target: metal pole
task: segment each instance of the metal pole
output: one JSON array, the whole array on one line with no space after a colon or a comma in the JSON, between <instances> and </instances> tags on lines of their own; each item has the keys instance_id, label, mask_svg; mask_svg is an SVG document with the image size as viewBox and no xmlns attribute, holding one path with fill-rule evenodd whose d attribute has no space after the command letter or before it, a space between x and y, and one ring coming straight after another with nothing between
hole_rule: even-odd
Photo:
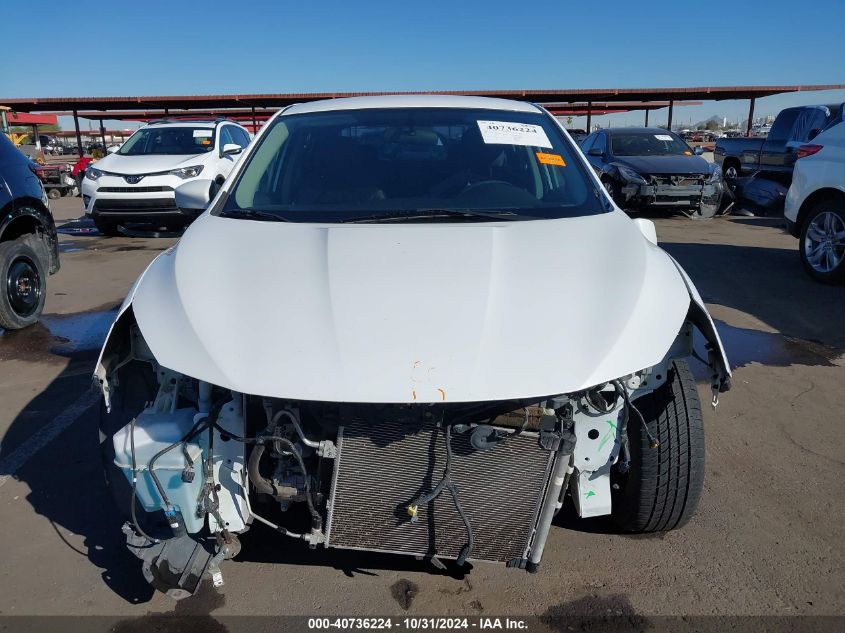
<instances>
[{"instance_id":1,"label":"metal pole","mask_svg":"<svg viewBox=\"0 0 845 633\"><path fill-rule=\"evenodd\" d=\"M668 119L667 128L671 131L672 127L673 111L673 106L674 102L671 98L669 102Z\"/></svg>"},{"instance_id":2,"label":"metal pole","mask_svg":"<svg viewBox=\"0 0 845 633\"><path fill-rule=\"evenodd\" d=\"M9 130L8 125L7 117L5 109L0 109L0 123L2 126L2 133L8 133Z\"/></svg>"},{"instance_id":3,"label":"metal pole","mask_svg":"<svg viewBox=\"0 0 845 633\"><path fill-rule=\"evenodd\" d=\"M746 136L751 137L753 114L754 116L755 99L756 98L752 97L749 104L749 110L747 123Z\"/></svg>"},{"instance_id":4,"label":"metal pole","mask_svg":"<svg viewBox=\"0 0 845 633\"><path fill-rule=\"evenodd\" d=\"M587 109L587 127L586 131L589 135L591 132L592 104L592 102L588 100Z\"/></svg>"},{"instance_id":5,"label":"metal pole","mask_svg":"<svg viewBox=\"0 0 845 633\"><path fill-rule=\"evenodd\" d=\"M645 109L645 121L644 126L647 127L648 127L649 123L649 110L647 109Z\"/></svg>"},{"instance_id":6,"label":"metal pole","mask_svg":"<svg viewBox=\"0 0 845 633\"><path fill-rule=\"evenodd\" d=\"M257 134L257 125L255 108L253 105L251 108L253 127L253 134Z\"/></svg>"},{"instance_id":7,"label":"metal pole","mask_svg":"<svg viewBox=\"0 0 845 633\"><path fill-rule=\"evenodd\" d=\"M105 128L103 124L103 119L100 119L100 133L103 149L103 153L105 156L106 151Z\"/></svg>"},{"instance_id":8,"label":"metal pole","mask_svg":"<svg viewBox=\"0 0 845 633\"><path fill-rule=\"evenodd\" d=\"M76 136L78 148L78 153L80 158L84 156L83 143L82 145L81 134L79 124L78 114L77 110L73 110L73 114Z\"/></svg>"}]
</instances>

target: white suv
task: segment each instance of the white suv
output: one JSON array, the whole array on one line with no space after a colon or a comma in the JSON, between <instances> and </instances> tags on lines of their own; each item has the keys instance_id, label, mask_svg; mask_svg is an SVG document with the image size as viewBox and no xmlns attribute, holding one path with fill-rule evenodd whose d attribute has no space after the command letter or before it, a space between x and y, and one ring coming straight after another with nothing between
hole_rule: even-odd
<instances>
[{"instance_id":1,"label":"white suv","mask_svg":"<svg viewBox=\"0 0 845 633\"><path fill-rule=\"evenodd\" d=\"M800 239L799 251L802 263L811 277L826 283L845 283L845 123L840 122L824 131L813 139L812 143L799 147L792 183L785 201L785 215L789 232Z\"/></svg>"},{"instance_id":2,"label":"white suv","mask_svg":"<svg viewBox=\"0 0 845 633\"><path fill-rule=\"evenodd\" d=\"M250 135L245 128L231 121L219 119L215 120L165 120L152 122L136 131L118 150L88 167L81 187L85 211L104 235L119 235L118 226L154 229L182 229L201 213L202 209L180 209L175 205L174 192L176 187L197 178L212 182L212 187L218 187L231 171L240 154L250 143Z\"/></svg>"}]
</instances>

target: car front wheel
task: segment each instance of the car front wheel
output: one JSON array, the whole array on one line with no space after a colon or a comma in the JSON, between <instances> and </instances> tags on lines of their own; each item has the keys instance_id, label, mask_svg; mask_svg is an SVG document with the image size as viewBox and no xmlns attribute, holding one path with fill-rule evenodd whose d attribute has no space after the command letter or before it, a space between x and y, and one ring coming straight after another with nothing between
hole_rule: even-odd
<instances>
[{"instance_id":1,"label":"car front wheel","mask_svg":"<svg viewBox=\"0 0 845 633\"><path fill-rule=\"evenodd\" d=\"M20 329L36 323L43 309L46 296L46 273L42 262L26 237L0 243L0 271L2 282L2 294L0 298L0 327L7 329Z\"/></svg>"},{"instance_id":2,"label":"car front wheel","mask_svg":"<svg viewBox=\"0 0 845 633\"><path fill-rule=\"evenodd\" d=\"M810 276L819 281L826 283L845 283L845 200L837 199L821 200L813 206L801 230L799 248L802 264Z\"/></svg>"},{"instance_id":3,"label":"car front wheel","mask_svg":"<svg viewBox=\"0 0 845 633\"><path fill-rule=\"evenodd\" d=\"M634 404L642 414L651 436L658 444L654 447L636 415L631 415L627 425L630 460L627 472L617 463L611 471L612 495L612 519L623 531L644 533L666 531L683 526L695 512L703 485L705 453L703 419L695 380L685 360L676 360L668 367L666 382L652 392L637 399Z\"/></svg>"},{"instance_id":4,"label":"car front wheel","mask_svg":"<svg viewBox=\"0 0 845 633\"><path fill-rule=\"evenodd\" d=\"M621 201L621 189L618 182L607 176L600 179L607 192L616 205L623 209Z\"/></svg>"}]
</instances>

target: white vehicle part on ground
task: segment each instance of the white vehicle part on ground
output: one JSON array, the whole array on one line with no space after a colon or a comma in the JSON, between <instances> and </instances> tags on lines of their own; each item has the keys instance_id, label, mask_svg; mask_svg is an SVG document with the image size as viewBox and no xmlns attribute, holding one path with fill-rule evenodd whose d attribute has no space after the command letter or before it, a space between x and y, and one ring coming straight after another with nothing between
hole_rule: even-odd
<instances>
[{"instance_id":1,"label":"white vehicle part on ground","mask_svg":"<svg viewBox=\"0 0 845 633\"><path fill-rule=\"evenodd\" d=\"M597 216L556 220L452 225L331 225L263 223L204 215L190 227L191 237L157 258L142 275L129 299L142 334L159 364L184 374L240 393L305 400L394 403L491 401L572 392L651 367L663 358L687 317L693 288L665 252L649 242L621 211ZM725 355L716 336L719 357ZM600 245L615 245L612 253ZM626 261L624 270L613 262Z\"/></svg>"}]
</instances>

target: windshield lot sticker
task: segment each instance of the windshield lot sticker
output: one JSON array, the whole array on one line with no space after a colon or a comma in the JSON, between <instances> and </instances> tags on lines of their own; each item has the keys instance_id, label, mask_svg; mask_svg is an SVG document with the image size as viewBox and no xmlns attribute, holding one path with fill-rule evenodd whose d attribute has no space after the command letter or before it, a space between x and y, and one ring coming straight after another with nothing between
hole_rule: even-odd
<instances>
[{"instance_id":1,"label":"windshield lot sticker","mask_svg":"<svg viewBox=\"0 0 845 633\"><path fill-rule=\"evenodd\" d=\"M501 144L553 148L543 128L538 125L496 121L485 121L479 120L478 125L485 144Z\"/></svg>"},{"instance_id":2,"label":"windshield lot sticker","mask_svg":"<svg viewBox=\"0 0 845 633\"><path fill-rule=\"evenodd\" d=\"M674 140L672 136L671 135L661 134L657 134L653 136L658 140L665 141L670 141Z\"/></svg>"},{"instance_id":3,"label":"windshield lot sticker","mask_svg":"<svg viewBox=\"0 0 845 633\"><path fill-rule=\"evenodd\" d=\"M210 137L214 134L212 130L204 130L201 129L197 130L193 130L193 137L196 138Z\"/></svg>"},{"instance_id":4,"label":"windshield lot sticker","mask_svg":"<svg viewBox=\"0 0 845 633\"><path fill-rule=\"evenodd\" d=\"M566 166L565 162L561 155L541 152L536 152L536 156L539 162L542 164L552 165L564 167Z\"/></svg>"}]
</instances>

